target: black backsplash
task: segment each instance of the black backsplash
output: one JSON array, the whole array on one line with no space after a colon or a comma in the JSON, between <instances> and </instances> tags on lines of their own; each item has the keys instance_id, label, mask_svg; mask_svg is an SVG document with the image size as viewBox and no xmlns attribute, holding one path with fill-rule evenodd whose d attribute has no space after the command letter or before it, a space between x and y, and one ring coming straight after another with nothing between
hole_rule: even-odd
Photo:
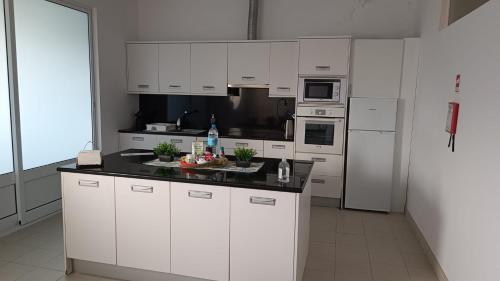
<instances>
[{"instance_id":1,"label":"black backsplash","mask_svg":"<svg viewBox=\"0 0 500 281\"><path fill-rule=\"evenodd\" d=\"M198 111L187 118L184 124L184 128L207 129L209 125L211 114L214 113L217 121L217 127L225 129L231 128L274 129L281 130L283 122L291 115L295 113L295 99L291 98L270 98L266 89L230 89L230 95L221 97L166 95L141 95L139 101L143 122L147 123L162 122L168 122L175 123L179 115L187 109L191 111L196 110Z\"/></svg>"}]
</instances>

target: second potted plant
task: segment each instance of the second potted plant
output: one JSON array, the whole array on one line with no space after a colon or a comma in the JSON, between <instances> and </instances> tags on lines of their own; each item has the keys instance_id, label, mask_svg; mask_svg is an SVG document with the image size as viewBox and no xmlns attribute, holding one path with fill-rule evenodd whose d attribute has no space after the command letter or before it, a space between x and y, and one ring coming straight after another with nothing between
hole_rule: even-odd
<instances>
[{"instance_id":1,"label":"second potted plant","mask_svg":"<svg viewBox=\"0 0 500 281\"><path fill-rule=\"evenodd\" d=\"M255 149L243 148L236 148L234 152L234 154L236 158L236 166L246 168L250 167L250 162L251 160L257 153Z\"/></svg>"},{"instance_id":2,"label":"second potted plant","mask_svg":"<svg viewBox=\"0 0 500 281\"><path fill-rule=\"evenodd\" d=\"M174 157L179 155L180 154L180 150L174 145L176 144L166 143L160 143L154 150L154 152L158 157L161 162L172 162L174 159Z\"/></svg>"}]
</instances>

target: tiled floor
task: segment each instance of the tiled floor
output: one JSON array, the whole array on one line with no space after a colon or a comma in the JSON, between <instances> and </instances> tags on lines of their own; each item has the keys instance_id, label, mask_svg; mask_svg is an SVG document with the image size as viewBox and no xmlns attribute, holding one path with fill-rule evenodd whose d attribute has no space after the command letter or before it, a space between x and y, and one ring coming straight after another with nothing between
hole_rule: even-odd
<instances>
[{"instance_id":1,"label":"tiled floor","mask_svg":"<svg viewBox=\"0 0 500 281\"><path fill-rule=\"evenodd\" d=\"M313 207L311 211L311 242L310 253L303 281L438 281L421 247L409 227L403 215L390 214L392 215L349 211L326 208Z\"/></svg>"},{"instance_id":2,"label":"tiled floor","mask_svg":"<svg viewBox=\"0 0 500 281\"><path fill-rule=\"evenodd\" d=\"M389 215L337 210L338 209L313 207L311 211L311 234L310 253L303 281L437 281L435 276L423 252L402 215ZM77 274L69 276L64 276L63 255L63 239L61 215L57 215L6 237L0 238L0 281L54 281L58 280L87 281L103 281L107 279Z\"/></svg>"},{"instance_id":3,"label":"tiled floor","mask_svg":"<svg viewBox=\"0 0 500 281\"><path fill-rule=\"evenodd\" d=\"M59 214L8 236L0 238L0 281L54 281L58 280L87 281L98 281L111 280L77 274L69 276L64 276L63 243L62 218L60 214Z\"/></svg>"}]
</instances>

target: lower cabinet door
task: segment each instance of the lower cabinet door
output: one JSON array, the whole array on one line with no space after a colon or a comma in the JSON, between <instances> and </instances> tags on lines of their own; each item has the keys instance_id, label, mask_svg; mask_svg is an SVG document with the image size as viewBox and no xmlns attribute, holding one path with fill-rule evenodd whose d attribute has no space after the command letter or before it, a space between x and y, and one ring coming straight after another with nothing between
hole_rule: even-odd
<instances>
[{"instance_id":1,"label":"lower cabinet door","mask_svg":"<svg viewBox=\"0 0 500 281\"><path fill-rule=\"evenodd\" d=\"M115 215L115 194L114 177L69 173L62 173L63 205L63 211L65 234L65 244L67 257L77 259L116 265Z\"/></svg>"},{"instance_id":2,"label":"lower cabinet door","mask_svg":"<svg viewBox=\"0 0 500 281\"><path fill-rule=\"evenodd\" d=\"M122 266L162 272L170 273L170 182L156 181L128 178L118 178L115 179L116 191L116 214L117 248L117 265Z\"/></svg>"},{"instance_id":3,"label":"lower cabinet door","mask_svg":"<svg viewBox=\"0 0 500 281\"><path fill-rule=\"evenodd\" d=\"M293 281L294 273L295 225L295 214L296 194L280 192L232 188L231 193L231 231L230 246L231 250L230 261L230 281Z\"/></svg>"},{"instance_id":4,"label":"lower cabinet door","mask_svg":"<svg viewBox=\"0 0 500 281\"><path fill-rule=\"evenodd\" d=\"M228 280L229 276L229 223L230 187L198 185L172 182L171 187L171 266L172 273L182 275L212 280Z\"/></svg>"},{"instance_id":5,"label":"lower cabinet door","mask_svg":"<svg viewBox=\"0 0 500 281\"><path fill-rule=\"evenodd\" d=\"M146 149L151 150L157 146L158 142L157 135L149 134L138 134L124 133L120 133L119 147L120 151L131 149Z\"/></svg>"}]
</instances>

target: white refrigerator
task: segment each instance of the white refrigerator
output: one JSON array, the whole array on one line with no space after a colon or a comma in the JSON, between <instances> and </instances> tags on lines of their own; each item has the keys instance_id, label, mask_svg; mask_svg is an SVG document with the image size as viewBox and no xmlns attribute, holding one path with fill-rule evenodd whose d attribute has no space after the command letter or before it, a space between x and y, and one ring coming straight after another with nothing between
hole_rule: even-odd
<instances>
[{"instance_id":1,"label":"white refrigerator","mask_svg":"<svg viewBox=\"0 0 500 281\"><path fill-rule=\"evenodd\" d=\"M397 108L397 99L375 98L351 98L349 110L348 138L346 168L346 179L344 208L386 212L391 210L391 197L393 181L393 165Z\"/></svg>"}]
</instances>

